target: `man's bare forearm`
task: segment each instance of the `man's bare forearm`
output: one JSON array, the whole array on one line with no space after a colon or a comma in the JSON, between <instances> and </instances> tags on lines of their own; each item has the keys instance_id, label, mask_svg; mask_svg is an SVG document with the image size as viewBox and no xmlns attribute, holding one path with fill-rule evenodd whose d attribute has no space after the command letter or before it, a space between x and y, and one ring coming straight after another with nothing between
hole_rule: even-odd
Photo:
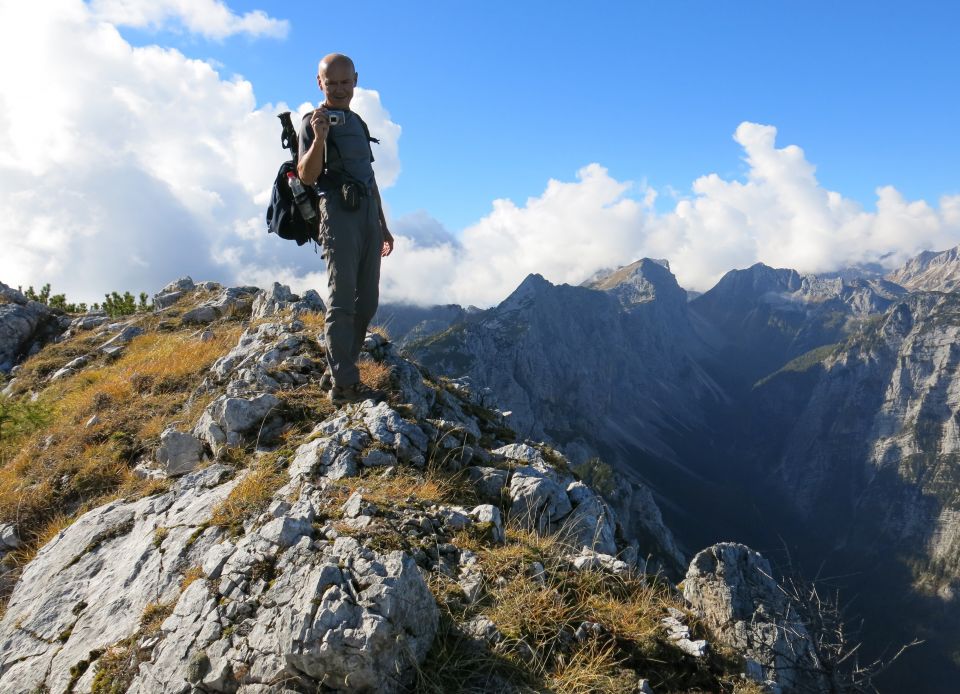
<instances>
[{"instance_id":1,"label":"man's bare forearm","mask_svg":"<svg viewBox=\"0 0 960 694\"><path fill-rule=\"evenodd\" d=\"M324 141L315 139L311 146L298 161L298 175L302 182L307 185L313 185L322 173L324 166Z\"/></svg>"},{"instance_id":2,"label":"man's bare forearm","mask_svg":"<svg viewBox=\"0 0 960 694\"><path fill-rule=\"evenodd\" d=\"M298 174L302 182L307 185L313 185L322 173L324 168L325 142L329 128L329 120L322 106L312 112L308 126L314 136L311 146L298 161Z\"/></svg>"}]
</instances>

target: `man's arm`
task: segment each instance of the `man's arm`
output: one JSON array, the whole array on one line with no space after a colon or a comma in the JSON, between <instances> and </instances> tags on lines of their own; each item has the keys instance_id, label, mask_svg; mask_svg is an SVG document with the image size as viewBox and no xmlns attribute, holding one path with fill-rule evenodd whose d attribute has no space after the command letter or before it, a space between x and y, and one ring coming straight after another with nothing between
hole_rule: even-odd
<instances>
[{"instance_id":1,"label":"man's arm","mask_svg":"<svg viewBox=\"0 0 960 694\"><path fill-rule=\"evenodd\" d=\"M394 239L388 228L378 186L374 178L373 187L373 192L378 203L380 222L383 234L383 242L381 250L381 256L384 257L391 255L394 245Z\"/></svg>"},{"instance_id":2,"label":"man's arm","mask_svg":"<svg viewBox=\"0 0 960 694\"><path fill-rule=\"evenodd\" d=\"M329 124L326 114L320 109L316 109L310 117L309 126L312 130L314 136L309 148L301 152L298 162L298 176L305 185L313 185L323 172L324 164L324 153L326 136L329 129ZM305 133L301 133L301 149L305 140Z\"/></svg>"}]
</instances>

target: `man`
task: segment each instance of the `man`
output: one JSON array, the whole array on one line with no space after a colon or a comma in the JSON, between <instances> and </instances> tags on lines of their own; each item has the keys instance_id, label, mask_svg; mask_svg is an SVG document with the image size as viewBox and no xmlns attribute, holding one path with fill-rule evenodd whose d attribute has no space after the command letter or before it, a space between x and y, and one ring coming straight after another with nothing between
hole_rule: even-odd
<instances>
[{"instance_id":1,"label":"man","mask_svg":"<svg viewBox=\"0 0 960 694\"><path fill-rule=\"evenodd\" d=\"M329 54L319 64L317 80L324 97L321 107L305 116L300 127L298 172L303 184L314 185L319 195L320 240L323 246L328 276L328 297L324 330L329 372L333 380L329 396L332 404L339 405L382 395L361 384L357 363L367 328L377 309L381 257L389 256L395 242L387 226L372 166L373 157L367 131L359 116L349 110L358 76L351 58L341 54ZM331 111L344 113L343 123L330 124Z\"/></svg>"}]
</instances>

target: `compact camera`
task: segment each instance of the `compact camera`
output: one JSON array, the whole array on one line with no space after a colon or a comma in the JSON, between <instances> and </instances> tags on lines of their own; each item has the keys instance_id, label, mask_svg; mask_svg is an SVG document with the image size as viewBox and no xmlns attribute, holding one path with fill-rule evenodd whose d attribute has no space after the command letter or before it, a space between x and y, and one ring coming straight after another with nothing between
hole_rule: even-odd
<instances>
[{"instance_id":1,"label":"compact camera","mask_svg":"<svg viewBox=\"0 0 960 694\"><path fill-rule=\"evenodd\" d=\"M346 114L344 111L334 110L325 111L327 116L330 126L335 126L340 125L344 123L346 118Z\"/></svg>"}]
</instances>

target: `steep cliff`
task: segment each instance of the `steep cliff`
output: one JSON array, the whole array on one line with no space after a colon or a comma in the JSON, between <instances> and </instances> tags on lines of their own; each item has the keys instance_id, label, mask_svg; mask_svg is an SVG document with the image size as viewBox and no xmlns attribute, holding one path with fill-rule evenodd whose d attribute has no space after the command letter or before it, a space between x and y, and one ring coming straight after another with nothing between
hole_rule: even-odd
<instances>
[{"instance_id":1,"label":"steep cliff","mask_svg":"<svg viewBox=\"0 0 960 694\"><path fill-rule=\"evenodd\" d=\"M453 377L466 377L476 385L490 388L500 408L510 411L510 424L526 435L549 438L580 460L597 453L630 474L642 474L630 461L645 457L678 464L669 434L688 431L702 425L705 404L723 396L697 360L706 350L691 325L685 294L667 268L656 261L642 260L582 286L553 285L538 275L531 275L500 305L407 347L426 366ZM675 467L669 474L687 474Z\"/></svg>"}]
</instances>

